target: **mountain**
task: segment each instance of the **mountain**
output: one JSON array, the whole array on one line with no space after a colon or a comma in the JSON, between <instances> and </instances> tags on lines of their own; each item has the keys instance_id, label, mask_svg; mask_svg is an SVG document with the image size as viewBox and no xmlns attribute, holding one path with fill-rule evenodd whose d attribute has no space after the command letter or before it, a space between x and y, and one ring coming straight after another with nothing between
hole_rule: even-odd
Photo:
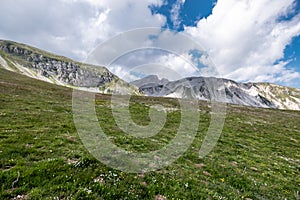
<instances>
[{"instance_id":1,"label":"mountain","mask_svg":"<svg viewBox=\"0 0 300 200\"><path fill-rule=\"evenodd\" d=\"M34 78L56 84L88 91L107 93L111 93L126 94L130 93L139 94L138 89L135 87L122 80L104 67L97 66L76 62L68 58L60 56L26 45L10 41L0 40L0 66L8 70L23 74L28 76Z\"/></svg>"},{"instance_id":2,"label":"mountain","mask_svg":"<svg viewBox=\"0 0 300 200\"><path fill-rule=\"evenodd\" d=\"M212 100L229 103L250 106L269 108L273 108L295 110L300 110L300 89L286 87L268 83L238 83L231 80L209 77L191 77L173 81L167 81L166 79L160 80L156 75L151 75L139 80L130 83L139 87L139 90L145 94L151 96L167 97L186 98L190 98L204 100Z\"/></svg>"},{"instance_id":3,"label":"mountain","mask_svg":"<svg viewBox=\"0 0 300 200\"><path fill-rule=\"evenodd\" d=\"M274 108L294 110L300 110L300 90L268 83L239 83L226 79L199 77L190 77L174 81L170 81L166 79L160 79L155 75L151 75L139 80L135 81L130 84L119 78L104 67L77 62L65 57L60 56L26 45L10 41L0 40L0 66L8 70L26 75L30 77L38 79L55 84L87 91L97 92L111 94L126 94L145 95L163 97L188 98L203 100L210 100L235 104L268 108Z\"/></svg>"}]
</instances>

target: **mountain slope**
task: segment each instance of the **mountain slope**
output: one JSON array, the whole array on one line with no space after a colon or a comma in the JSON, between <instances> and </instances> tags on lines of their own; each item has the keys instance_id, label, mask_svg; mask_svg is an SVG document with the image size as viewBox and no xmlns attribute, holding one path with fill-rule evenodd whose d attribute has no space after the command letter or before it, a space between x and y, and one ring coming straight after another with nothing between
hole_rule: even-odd
<instances>
[{"instance_id":1,"label":"mountain slope","mask_svg":"<svg viewBox=\"0 0 300 200\"><path fill-rule=\"evenodd\" d=\"M106 93L116 93L125 94L133 92L134 94L138 94L137 88L120 79L104 67L90 65L77 62L67 58L49 53L36 48L10 41L0 40L0 65L4 68L8 70L24 74L25 75L52 83L69 87L90 91ZM118 83L118 90L115 89Z\"/></svg>"},{"instance_id":2,"label":"mountain slope","mask_svg":"<svg viewBox=\"0 0 300 200\"><path fill-rule=\"evenodd\" d=\"M295 88L286 87L268 83L253 83L253 86L259 94L263 96L274 103L277 107L277 108L281 109L300 110L300 90Z\"/></svg>"},{"instance_id":3,"label":"mountain slope","mask_svg":"<svg viewBox=\"0 0 300 200\"><path fill-rule=\"evenodd\" d=\"M237 83L231 80L214 78L198 77L190 77L175 81L160 80L158 77L152 75L131 83L139 87L140 91L150 96L189 98L204 100L214 100L222 102L250 106L269 108L274 108L296 110L300 110L300 89L285 87L273 84L265 83Z\"/></svg>"},{"instance_id":4,"label":"mountain slope","mask_svg":"<svg viewBox=\"0 0 300 200\"><path fill-rule=\"evenodd\" d=\"M193 143L183 156L169 166L157 171L140 174L128 173L108 167L97 160L86 150L77 133L73 119L72 104L72 89L30 78L0 68L0 183L0 199L147 199L152 200L161 196L167 199L293 199L299 198L300 129L300 112L294 111L267 109L259 109L251 107L228 105L227 109L226 122L219 140L212 152L204 158L199 158L199 151L204 140L211 121L211 109L208 102L199 101L199 111L200 117L198 131ZM158 150L169 144L171 140L175 137L181 121L181 112L176 100L167 98L141 97L137 96L133 97L130 112L136 123L145 125L150 121L147 106L159 104L167 107L171 106L174 110L168 110L167 122L161 132L151 138L137 138L123 132L116 123L110 105L110 95L97 94L95 100L96 113L101 127L114 144L130 152L148 152Z\"/></svg>"}]
</instances>

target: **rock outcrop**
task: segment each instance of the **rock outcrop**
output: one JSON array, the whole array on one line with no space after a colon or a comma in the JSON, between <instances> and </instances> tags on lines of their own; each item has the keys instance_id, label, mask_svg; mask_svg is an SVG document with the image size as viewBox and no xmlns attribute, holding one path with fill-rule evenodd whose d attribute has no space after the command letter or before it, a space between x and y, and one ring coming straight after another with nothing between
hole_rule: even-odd
<instances>
[{"instance_id":1,"label":"rock outcrop","mask_svg":"<svg viewBox=\"0 0 300 200\"><path fill-rule=\"evenodd\" d=\"M2 66L9 70L17 72L39 79L53 83L77 88L102 92L107 93L113 93L113 86L116 82L134 93L138 93L137 88L120 79L104 67L85 64L73 61L67 58L59 56L25 45L13 42L0 40L0 54Z\"/></svg>"}]
</instances>

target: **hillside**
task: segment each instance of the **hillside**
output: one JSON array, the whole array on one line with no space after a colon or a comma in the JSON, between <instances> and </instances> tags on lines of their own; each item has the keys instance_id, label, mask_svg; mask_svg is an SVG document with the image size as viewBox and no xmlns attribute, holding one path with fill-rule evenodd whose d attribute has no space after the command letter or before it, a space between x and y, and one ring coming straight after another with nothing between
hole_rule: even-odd
<instances>
[{"instance_id":1,"label":"hillside","mask_svg":"<svg viewBox=\"0 0 300 200\"><path fill-rule=\"evenodd\" d=\"M105 166L90 155L81 142L74 125L72 111L72 89L29 78L20 74L0 69L0 183L0 199L248 199L299 199L300 177L299 173L300 159L300 134L299 130L300 118L300 112L272 109L262 109L232 105L228 105L226 119L222 134L217 145L209 155L201 159L198 154L210 121L210 104L199 100L200 125L193 143L185 154L171 165L160 170L143 174L125 173ZM167 144L176 132L180 121L180 112L175 109L168 111L167 121L160 133L150 138L139 139L123 133L115 124L110 106L110 95L98 95L96 97L96 111L100 124L112 141L120 147L131 151L144 152L156 150ZM148 97L133 97L130 108L133 120L138 124L145 125L149 120L148 113L149 105L158 104L176 107L176 99Z\"/></svg>"}]
</instances>

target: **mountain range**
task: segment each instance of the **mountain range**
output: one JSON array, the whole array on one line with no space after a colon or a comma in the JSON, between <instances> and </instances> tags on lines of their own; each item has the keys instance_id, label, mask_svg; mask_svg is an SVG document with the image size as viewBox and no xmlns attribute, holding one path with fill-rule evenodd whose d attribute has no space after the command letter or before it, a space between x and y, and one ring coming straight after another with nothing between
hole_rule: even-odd
<instances>
[{"instance_id":1,"label":"mountain range","mask_svg":"<svg viewBox=\"0 0 300 200\"><path fill-rule=\"evenodd\" d=\"M0 66L8 70L26 75L30 77L46 81L52 83L82 90L111 94L130 94L177 98L190 98L209 101L216 101L234 104L267 108L271 108L295 110L300 110L300 90L295 88L286 87L268 83L238 83L234 81L226 79L210 77L190 77L172 81L165 79L160 79L155 75L151 75L129 83L121 79L106 68L102 66L98 66L77 62L65 57L56 55L30 46L10 41L0 40Z\"/></svg>"},{"instance_id":2,"label":"mountain range","mask_svg":"<svg viewBox=\"0 0 300 200\"><path fill-rule=\"evenodd\" d=\"M232 80L210 77L189 77L174 81L169 81L166 79L160 79L155 75L151 75L141 79L130 83L136 85L140 90L143 93L150 96L169 97L180 98L189 98L212 101L211 100L216 101L249 106L296 110L300 110L300 89L281 86L269 83L238 83Z\"/></svg>"}]
</instances>

